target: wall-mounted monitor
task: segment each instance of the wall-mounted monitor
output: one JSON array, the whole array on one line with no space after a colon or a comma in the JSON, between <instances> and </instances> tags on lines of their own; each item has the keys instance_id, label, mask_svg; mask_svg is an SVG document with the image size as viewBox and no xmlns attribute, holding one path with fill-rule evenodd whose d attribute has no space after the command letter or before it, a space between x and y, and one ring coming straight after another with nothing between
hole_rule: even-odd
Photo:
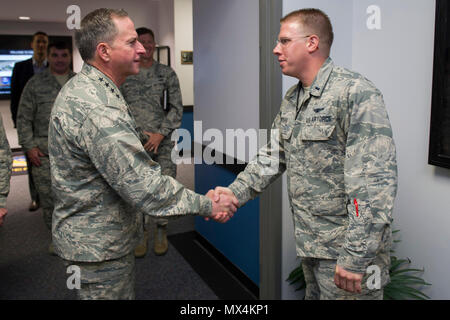
<instances>
[{"instance_id":1,"label":"wall-mounted monitor","mask_svg":"<svg viewBox=\"0 0 450 320\"><path fill-rule=\"evenodd\" d=\"M10 95L10 89L12 72L14 67L15 63L31 58L33 54L32 50L0 50L0 95L5 96Z\"/></svg>"}]
</instances>

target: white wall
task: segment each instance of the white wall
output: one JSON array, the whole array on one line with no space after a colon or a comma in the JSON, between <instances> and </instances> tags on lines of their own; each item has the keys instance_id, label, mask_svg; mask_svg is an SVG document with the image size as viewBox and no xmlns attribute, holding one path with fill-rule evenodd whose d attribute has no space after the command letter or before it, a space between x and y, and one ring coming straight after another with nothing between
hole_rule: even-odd
<instances>
[{"instance_id":1,"label":"white wall","mask_svg":"<svg viewBox=\"0 0 450 320\"><path fill-rule=\"evenodd\" d=\"M350 8L351 17L343 15L342 8L336 7L336 0L304 1L284 0L284 13L303 7L319 7L329 14L335 28L336 42L331 56L337 64L346 64L341 54L351 56L351 69L361 73L372 81L382 91L393 129L396 146L399 175L399 186L394 212L394 228L399 229L402 242L397 246L396 255L401 258L410 257L413 267L425 268L424 279L433 285L424 290L432 299L450 299L450 278L446 275L450 267L450 215L450 170L427 165L431 101L434 35L435 2L427 0L399 0L395 1L381 0L351 0L339 1L339 6ZM369 5L377 5L381 10L381 30L369 30L366 25L367 16L366 10ZM339 32L336 27L335 23L349 23L344 20L351 20L351 40L346 39L344 44L338 52L334 50L339 43ZM283 266L292 264L293 239L286 236L283 240ZM293 229L289 210L284 207L285 233ZM293 297L288 287L283 289L283 298ZM284 91L292 83L286 80L282 83Z\"/></svg>"},{"instance_id":2,"label":"white wall","mask_svg":"<svg viewBox=\"0 0 450 320\"><path fill-rule=\"evenodd\" d=\"M396 144L399 176L399 187L394 213L394 227L400 231L402 241L396 251L399 257L409 257L416 267L425 268L424 278L433 285L425 290L433 299L450 299L450 278L447 273L450 268L450 196L450 170L427 165L430 121L434 42L435 1L426 0L402 0L392 1L380 0L374 1L360 0L354 2L355 22L353 56L353 67L371 79L383 92L393 129ZM364 15L365 9L372 4L379 5L382 15L382 28L378 31L369 31L365 26Z\"/></svg>"},{"instance_id":3,"label":"white wall","mask_svg":"<svg viewBox=\"0 0 450 320\"><path fill-rule=\"evenodd\" d=\"M174 61L175 57L174 52L174 0L161 0L156 2L158 4L157 8L158 24L158 34L155 35L156 39L156 44L164 46L169 46L171 51L171 66L174 66Z\"/></svg>"},{"instance_id":4,"label":"white wall","mask_svg":"<svg viewBox=\"0 0 450 320\"><path fill-rule=\"evenodd\" d=\"M225 129L241 128L245 130L252 128L259 128L259 0L193 0L194 29L194 96L195 104L194 121L203 120L203 131L209 128L216 128L222 131L225 137ZM201 137L195 137L195 142L201 143Z\"/></svg>"},{"instance_id":5,"label":"white wall","mask_svg":"<svg viewBox=\"0 0 450 320\"><path fill-rule=\"evenodd\" d=\"M181 64L181 51L193 51L193 23L192 0L176 0L174 3L174 50L175 61L173 61L172 65L176 71L180 82L180 86L184 105L194 105L194 89L193 84L194 78L194 69L192 65Z\"/></svg>"}]
</instances>

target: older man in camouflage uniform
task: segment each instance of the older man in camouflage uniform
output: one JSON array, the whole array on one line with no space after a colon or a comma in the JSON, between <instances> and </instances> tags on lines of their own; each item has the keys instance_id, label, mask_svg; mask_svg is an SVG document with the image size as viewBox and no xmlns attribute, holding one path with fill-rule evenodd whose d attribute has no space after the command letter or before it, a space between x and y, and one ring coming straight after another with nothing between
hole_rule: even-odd
<instances>
[{"instance_id":1,"label":"older man in camouflage uniform","mask_svg":"<svg viewBox=\"0 0 450 320\"><path fill-rule=\"evenodd\" d=\"M190 214L210 216L217 221L225 223L236 209L231 197L221 198L221 203L211 202L212 192L205 196L197 194L185 188L171 177L162 175L160 166L149 157L136 130L136 123L119 89L127 76L139 73L139 56L145 52L138 40L133 23L124 10L97 9L83 18L80 29L75 32L75 37L81 56L85 62L81 71L67 83L58 96L51 114L49 133L49 150L55 205L53 217L53 239L57 254L71 264L80 267L81 287L78 293L81 299L134 299L135 269L134 250L142 234L142 214L170 217Z\"/></svg>"},{"instance_id":2,"label":"older man in camouflage uniform","mask_svg":"<svg viewBox=\"0 0 450 320\"><path fill-rule=\"evenodd\" d=\"M49 68L40 73L33 76L27 83L22 94L19 105L17 120L17 127L19 142L23 149L26 153L33 167L32 174L39 197L45 224L51 232L52 224L53 202L51 190L50 163L48 153L48 132L50 116L54 101L62 87L75 73L70 70L71 56L70 48L63 42L59 42L48 45L48 56ZM50 242L49 253L54 254L53 246Z\"/></svg>"},{"instance_id":3,"label":"older man in camouflage uniform","mask_svg":"<svg viewBox=\"0 0 450 320\"><path fill-rule=\"evenodd\" d=\"M0 227L3 223L4 219L7 214L7 210L6 206L7 198L10 188L10 181L12 165L12 161L11 150L7 138L3 124L2 118L0 115Z\"/></svg>"},{"instance_id":4,"label":"older man in camouflage uniform","mask_svg":"<svg viewBox=\"0 0 450 320\"><path fill-rule=\"evenodd\" d=\"M257 156L227 189L218 187L215 194L233 193L242 205L262 192L276 177L287 171L288 194L294 222L297 255L301 257L306 283L306 299L383 299L383 287L389 280L392 213L397 184L396 154L390 124L381 93L370 81L356 73L334 65L329 56L333 35L331 24L328 17L321 11L314 9L306 9L293 12L282 19L278 42L274 50L284 74L298 78L301 82L287 91L272 128L276 138L260 150ZM366 285L368 276L366 272L370 265L378 267L381 274L380 289Z\"/></svg>"},{"instance_id":5,"label":"older man in camouflage uniform","mask_svg":"<svg viewBox=\"0 0 450 320\"><path fill-rule=\"evenodd\" d=\"M141 56L140 71L138 75L129 76L121 88L122 94L127 102L140 130L149 137L144 146L153 160L160 164L162 174L176 178L176 165L171 159L171 152L174 146L171 136L172 132L180 127L183 113L182 97L178 77L173 69L154 60L155 41L153 31L147 28L137 28L138 38L146 50L145 54ZM168 219L158 218L156 222L156 230L154 244L154 253L161 256L168 251L167 233ZM145 230L143 242L139 244L135 251L135 257L143 257L147 252L148 230ZM148 223L144 223L144 228L148 228Z\"/></svg>"}]
</instances>

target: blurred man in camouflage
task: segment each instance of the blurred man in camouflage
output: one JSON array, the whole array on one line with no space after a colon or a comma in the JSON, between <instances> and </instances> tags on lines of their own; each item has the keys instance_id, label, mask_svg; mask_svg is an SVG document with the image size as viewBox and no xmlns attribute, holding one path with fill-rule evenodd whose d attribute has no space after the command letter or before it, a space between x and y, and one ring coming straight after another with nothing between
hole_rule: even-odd
<instances>
[{"instance_id":1,"label":"blurred man in camouflage","mask_svg":"<svg viewBox=\"0 0 450 320\"><path fill-rule=\"evenodd\" d=\"M83 17L81 28L75 31L75 39L84 63L81 71L66 84L57 97L51 114L49 132L49 150L55 206L53 217L53 239L56 253L70 264L80 267L81 287L78 294L81 299L134 299L135 269L134 250L143 234L142 214L157 216L203 215L225 223L237 209L230 196L221 197L220 202L211 202L212 192L205 196L197 194L185 188L172 177L161 175L160 166L150 158L145 149L136 129L136 124L123 97L118 89L128 76L139 72L139 61L144 49L138 40L133 22L124 10L98 9Z\"/></svg>"},{"instance_id":2,"label":"blurred man in camouflage","mask_svg":"<svg viewBox=\"0 0 450 320\"><path fill-rule=\"evenodd\" d=\"M17 118L17 129L19 142L30 161L32 165L32 174L39 197L45 224L51 232L52 224L53 202L51 190L50 163L48 153L48 132L50 116L54 101L62 87L75 73L70 70L71 60L71 53L69 48L66 43L62 42L53 43L48 46L48 58L49 68L35 75L27 82L20 100ZM51 242L49 248L50 254L55 253Z\"/></svg>"},{"instance_id":3,"label":"blurred man in camouflage","mask_svg":"<svg viewBox=\"0 0 450 320\"><path fill-rule=\"evenodd\" d=\"M141 57L139 74L128 77L121 88L122 93L129 106L130 110L136 121L138 128L149 137L144 146L152 159L160 165L162 174L176 178L176 165L171 159L171 152L174 146L171 136L172 132L180 127L183 113L182 97L178 78L173 69L154 60L153 56L156 44L153 31L147 28L137 28L138 41L143 45L145 52ZM156 228L154 244L154 253L161 256L166 253L168 248L167 235L168 220L164 218L157 218L156 223ZM137 247L135 251L135 257L142 257L146 254L148 239L148 220L144 224L144 239Z\"/></svg>"},{"instance_id":4,"label":"blurred man in camouflage","mask_svg":"<svg viewBox=\"0 0 450 320\"><path fill-rule=\"evenodd\" d=\"M396 154L390 124L381 93L371 82L359 74L334 65L329 55L333 37L332 27L327 15L316 9L304 9L291 13L282 19L277 45L273 51L278 58L283 74L299 78L299 83L288 90L281 104L280 112L275 119L272 128L276 135L275 143L271 143L260 149L257 156L228 188L216 187L216 194L234 194L242 205L259 194L277 177L287 170L288 194L294 222L297 255L301 257L306 283L306 299L383 299L383 287L389 280L392 213L397 186ZM365 273L370 265L378 266L381 272L380 289L366 283L369 275ZM279 166L273 173L265 169L278 162ZM280 157L272 156L278 152Z\"/></svg>"},{"instance_id":5,"label":"blurred man in camouflage","mask_svg":"<svg viewBox=\"0 0 450 320\"><path fill-rule=\"evenodd\" d=\"M5 218L8 212L6 206L7 198L10 188L10 181L12 166L12 158L11 151L3 124L2 118L0 115L0 226L2 225Z\"/></svg>"},{"instance_id":6,"label":"blurred man in camouflage","mask_svg":"<svg viewBox=\"0 0 450 320\"><path fill-rule=\"evenodd\" d=\"M48 36L45 32L39 31L32 36L31 48L33 49L33 55L30 59L15 63L12 74L11 81L11 100L10 109L15 129L17 125L17 118L20 99L26 84L30 78L34 75L44 71L48 68L47 52L49 40ZM25 154L27 164L27 168L29 188L31 198L31 202L29 208L30 211L34 211L38 209L40 205L40 201L37 189L33 180L32 172L32 164L26 153Z\"/></svg>"}]
</instances>

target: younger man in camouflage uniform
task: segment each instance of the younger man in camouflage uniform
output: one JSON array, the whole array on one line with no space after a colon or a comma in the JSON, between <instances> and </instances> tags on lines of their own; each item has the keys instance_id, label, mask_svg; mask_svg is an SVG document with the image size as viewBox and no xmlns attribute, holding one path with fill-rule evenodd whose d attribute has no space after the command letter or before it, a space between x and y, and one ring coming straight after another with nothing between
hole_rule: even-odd
<instances>
[{"instance_id":1,"label":"younger man in camouflage uniform","mask_svg":"<svg viewBox=\"0 0 450 320\"><path fill-rule=\"evenodd\" d=\"M392 213L397 186L396 156L391 127L381 93L371 82L359 74L334 65L329 55L333 37L332 27L328 17L318 9L305 9L293 12L282 19L278 42L273 52L278 58L283 74L298 78L300 82L288 90L272 127L277 139L260 149L257 156L228 188L216 188L216 194L234 194L242 205L259 194L276 178L287 170L288 194L294 222L297 255L301 257L306 281L306 299L383 299L383 287L389 280ZM381 272L381 289L372 290L366 286L368 265L376 265ZM278 168L270 173L270 168ZM273 156L279 151L279 157Z\"/></svg>"},{"instance_id":2,"label":"younger man in camouflage uniform","mask_svg":"<svg viewBox=\"0 0 450 320\"><path fill-rule=\"evenodd\" d=\"M31 77L47 69L48 65L47 55L49 38L45 32L39 31L32 36L31 48L33 49L33 54L32 58L16 63L14 66L11 79L11 101L10 108L13 122L16 129L17 125L17 118L20 99L26 84ZM32 169L32 164L26 153L25 155L27 164L28 183L31 200L29 211L34 211L40 208L40 201L37 189L33 180Z\"/></svg>"},{"instance_id":3,"label":"younger man in camouflage uniform","mask_svg":"<svg viewBox=\"0 0 450 320\"><path fill-rule=\"evenodd\" d=\"M71 53L67 45L63 41L48 45L48 56L49 68L40 73L33 76L27 83L22 94L19 105L17 120L17 129L19 141L27 155L33 167L32 174L39 197L45 224L51 232L52 224L53 201L51 190L50 164L48 153L48 133L50 114L55 100L62 87L75 73L70 70L71 57ZM52 242L49 247L49 253L54 254Z\"/></svg>"},{"instance_id":4,"label":"younger man in camouflage uniform","mask_svg":"<svg viewBox=\"0 0 450 320\"><path fill-rule=\"evenodd\" d=\"M121 86L121 90L139 129L149 137L144 146L151 158L161 166L161 173L176 178L176 165L171 159L171 152L174 146L171 136L172 132L180 127L183 113L182 97L178 77L173 69L154 60L155 41L153 31L146 28L137 28L138 39L147 51L141 57L139 74L128 77L125 83ZM157 255L165 254L168 248L167 235L168 220L164 218L157 218L156 223L156 230L154 244L154 250ZM143 257L147 250L148 230L144 230L144 241L138 245L135 251L135 257ZM144 228L147 228L148 223L144 223Z\"/></svg>"},{"instance_id":5,"label":"younger man in camouflage uniform","mask_svg":"<svg viewBox=\"0 0 450 320\"><path fill-rule=\"evenodd\" d=\"M0 117L0 227L3 223L4 219L7 214L7 210L6 206L7 198L10 188L10 181L12 165L12 160L11 151L6 135L1 116Z\"/></svg>"},{"instance_id":6,"label":"younger man in camouflage uniform","mask_svg":"<svg viewBox=\"0 0 450 320\"><path fill-rule=\"evenodd\" d=\"M139 56L145 52L138 40L133 22L123 10L97 9L83 18L80 29L76 30L75 37L81 56L85 63L81 71L66 84L57 97L51 114L49 132L49 150L55 205L53 216L53 239L57 254L70 264L80 267L81 287L77 294L83 299L134 299L135 263L134 250L143 232L143 214L161 217L180 216L188 214L208 216L219 222L226 222L237 209L230 196L221 197L219 204L211 201L212 192L204 196L187 189L171 177L162 175L160 166L149 157L136 130L136 124L123 97L118 88L128 76L139 72Z\"/></svg>"}]
</instances>

